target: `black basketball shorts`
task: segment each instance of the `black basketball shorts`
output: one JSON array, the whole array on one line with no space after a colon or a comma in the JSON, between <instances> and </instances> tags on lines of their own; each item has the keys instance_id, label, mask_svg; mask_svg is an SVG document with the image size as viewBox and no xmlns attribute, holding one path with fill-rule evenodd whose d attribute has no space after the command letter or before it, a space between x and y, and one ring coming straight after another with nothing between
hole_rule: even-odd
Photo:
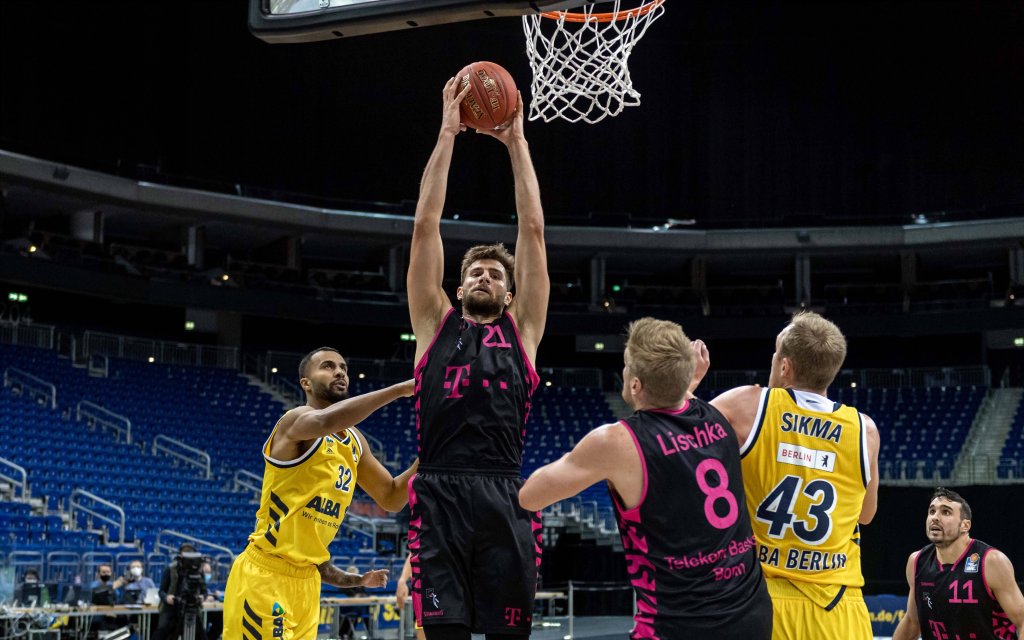
<instances>
[{"instance_id":1,"label":"black basketball shorts","mask_svg":"<svg viewBox=\"0 0 1024 640\"><path fill-rule=\"evenodd\" d=\"M409 545L412 556L413 601L417 619L424 626L461 623L477 633L530 634L540 564L540 520L538 514L525 511L518 505L518 492L523 483L517 471L470 470L426 469L422 464L409 485L410 522Z\"/></svg>"}]
</instances>

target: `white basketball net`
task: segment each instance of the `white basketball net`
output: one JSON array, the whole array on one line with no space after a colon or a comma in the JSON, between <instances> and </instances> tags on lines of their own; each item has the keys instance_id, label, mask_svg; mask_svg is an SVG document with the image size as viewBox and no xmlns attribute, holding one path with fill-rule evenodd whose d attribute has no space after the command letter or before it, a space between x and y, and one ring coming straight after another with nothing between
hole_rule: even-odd
<instances>
[{"instance_id":1,"label":"white basketball net","mask_svg":"<svg viewBox=\"0 0 1024 640\"><path fill-rule=\"evenodd\" d=\"M615 0L613 11L601 14L594 12L594 4L587 5L575 13L559 12L523 16L523 25L527 40L527 52L533 73L529 119L549 122L557 118L573 122L595 123L609 116L617 116L624 107L640 105L640 93L633 88L628 63L633 47L654 21L664 13L664 0L649 0L632 9L621 9L621 0Z\"/></svg>"}]
</instances>

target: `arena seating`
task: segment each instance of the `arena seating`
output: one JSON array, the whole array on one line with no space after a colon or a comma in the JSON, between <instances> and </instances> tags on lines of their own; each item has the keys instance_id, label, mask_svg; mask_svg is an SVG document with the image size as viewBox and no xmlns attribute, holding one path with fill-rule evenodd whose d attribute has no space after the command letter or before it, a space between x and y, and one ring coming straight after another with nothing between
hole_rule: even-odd
<instances>
[{"instance_id":1,"label":"arena seating","mask_svg":"<svg viewBox=\"0 0 1024 640\"><path fill-rule=\"evenodd\" d=\"M112 552L91 529L98 528L84 512L77 515L79 530L68 530L59 513L67 508L71 492L80 488L122 506L127 517L125 540L141 542L147 554L160 530L171 529L238 551L252 527L254 507L252 492L231 490L231 477L240 468L261 475L263 463L258 451L285 406L236 371L110 359L107 378L95 377L49 350L0 345L0 371L14 366L57 385L56 410L9 389L0 390L0 437L4 443L3 455L27 469L33 497L45 498L49 515L33 515L24 503L0 503L0 554L16 551L43 555L59 551L80 556ZM934 387L930 388L835 388L831 396L871 415L882 428L882 448L880 458L883 479L948 477L986 390L980 387ZM533 398L524 461L525 475L564 454L595 426L615 420L599 389L548 386L543 382ZM402 399L387 406L359 425L367 435L384 444L381 458L397 473L416 457L416 429L412 401ZM401 569L401 558L377 556L367 537L342 535L330 546L335 563L345 567ZM133 444L124 444L113 434L74 419L79 400L88 400L131 419ZM151 442L162 433L210 454L213 479L203 479L196 468L151 451ZM603 482L587 489L574 504L611 527L611 505ZM1022 459L1021 435L1024 430L1024 415L1020 413L1003 457ZM356 379L351 382L353 395L381 387L382 381ZM121 532L108 528L107 539L116 539Z\"/></svg>"},{"instance_id":2,"label":"arena seating","mask_svg":"<svg viewBox=\"0 0 1024 640\"><path fill-rule=\"evenodd\" d=\"M1016 412L1005 444L1001 453L1001 458L997 467L997 475L999 479L1019 479L1024 478L1024 403L1021 403Z\"/></svg>"},{"instance_id":3,"label":"arena seating","mask_svg":"<svg viewBox=\"0 0 1024 640\"><path fill-rule=\"evenodd\" d=\"M881 442L879 464L882 480L891 480L921 478L948 479L986 392L986 388L974 386L959 387L899 388L837 388L829 393L835 400L854 406L871 417L879 427Z\"/></svg>"},{"instance_id":4,"label":"arena seating","mask_svg":"<svg viewBox=\"0 0 1024 640\"><path fill-rule=\"evenodd\" d=\"M67 508L71 492L80 488L122 507L127 517L125 540L141 542L148 553L161 530L169 529L239 551L252 528L255 505L252 492L232 492L230 480L238 468L262 475L263 462L259 450L284 406L235 371L198 367L181 367L111 359L108 378L95 378L49 350L0 345L0 371L13 366L56 385L58 408L52 409L26 395L14 394L11 389L0 390L0 435L4 443L3 456L27 469L32 496L43 499L52 514ZM81 513L76 524L86 530L65 531L57 516L30 516L25 503L5 503L0 512L0 552L17 551L47 553L57 550L84 555L105 547L90 529L100 526ZM84 398L131 419L133 444L118 442L116 435L75 420L77 403ZM213 478L206 480L196 468L150 452L150 444L160 433L210 453ZM377 560L366 536L350 537L342 534L330 548L340 561L362 567L390 564L391 558ZM108 527L107 539L119 539L118 527Z\"/></svg>"}]
</instances>

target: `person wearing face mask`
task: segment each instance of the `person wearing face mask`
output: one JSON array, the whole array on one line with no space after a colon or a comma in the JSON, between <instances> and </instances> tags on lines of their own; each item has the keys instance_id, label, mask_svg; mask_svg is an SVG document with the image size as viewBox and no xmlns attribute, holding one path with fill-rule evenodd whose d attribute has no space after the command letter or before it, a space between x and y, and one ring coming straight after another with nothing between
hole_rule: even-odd
<instances>
[{"instance_id":1,"label":"person wearing face mask","mask_svg":"<svg viewBox=\"0 0 1024 640\"><path fill-rule=\"evenodd\" d=\"M91 584L91 603L96 606L113 606L117 601L117 590L122 586L123 582L121 578L114 578L112 566L108 564L100 564L97 569L96 578ZM108 615L94 616L92 626L99 631L108 631L120 628L128 622L124 616Z\"/></svg>"},{"instance_id":2,"label":"person wearing face mask","mask_svg":"<svg viewBox=\"0 0 1024 640\"><path fill-rule=\"evenodd\" d=\"M14 601L24 605L43 605L50 603L50 595L47 586L40 582L38 570L32 569L27 569L24 575L23 582L16 589L14 595Z\"/></svg>"},{"instance_id":3,"label":"person wearing face mask","mask_svg":"<svg viewBox=\"0 0 1024 640\"><path fill-rule=\"evenodd\" d=\"M97 569L96 578L90 585L92 596L92 604L103 606L111 606L115 604L116 600L116 591L121 585L120 579L114 579L112 566L108 564L100 564Z\"/></svg>"},{"instance_id":4,"label":"person wearing face mask","mask_svg":"<svg viewBox=\"0 0 1024 640\"><path fill-rule=\"evenodd\" d=\"M155 582L149 577L144 575L144 568L141 560L132 560L128 569L123 577L119 578L114 584L121 583L120 590L120 596L118 599L119 604L142 604L145 594L148 589L153 589L157 588Z\"/></svg>"},{"instance_id":5,"label":"person wearing face mask","mask_svg":"<svg viewBox=\"0 0 1024 640\"><path fill-rule=\"evenodd\" d=\"M217 640L222 635L223 625L223 611L208 610L206 614L207 628L206 632L208 640ZM204 581L209 589L214 580L214 575L211 564L207 562L202 565L202 572ZM208 591L205 602L213 602L219 600L223 600L224 592L219 590Z\"/></svg>"}]
</instances>

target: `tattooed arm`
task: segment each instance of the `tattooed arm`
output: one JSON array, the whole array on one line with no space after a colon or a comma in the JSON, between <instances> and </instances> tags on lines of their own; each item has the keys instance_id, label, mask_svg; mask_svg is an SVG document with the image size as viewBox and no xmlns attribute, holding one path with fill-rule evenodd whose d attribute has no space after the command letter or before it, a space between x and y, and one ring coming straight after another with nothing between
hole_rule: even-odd
<instances>
[{"instance_id":1,"label":"tattooed arm","mask_svg":"<svg viewBox=\"0 0 1024 640\"><path fill-rule=\"evenodd\" d=\"M384 587L388 583L388 570L371 570L364 574L352 573L342 570L327 561L317 566L321 577L322 583L341 588L370 587Z\"/></svg>"}]
</instances>

